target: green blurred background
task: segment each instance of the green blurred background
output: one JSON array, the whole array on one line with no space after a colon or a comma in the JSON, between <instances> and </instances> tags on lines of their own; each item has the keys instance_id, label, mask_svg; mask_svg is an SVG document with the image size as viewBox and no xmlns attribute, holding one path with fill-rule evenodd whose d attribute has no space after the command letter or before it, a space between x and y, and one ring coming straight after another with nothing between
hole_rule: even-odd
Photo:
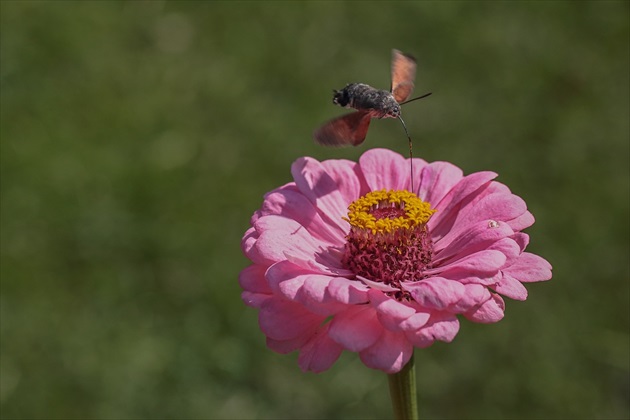
<instances>
[{"instance_id":1,"label":"green blurred background","mask_svg":"<svg viewBox=\"0 0 630 420\"><path fill-rule=\"evenodd\" d=\"M416 351L421 416L425 418L629 418L629 2L606 2L121 2L1 1L1 323L0 398L2 418L388 418L391 414L386 375L362 366L355 354L346 353L330 370L318 375L300 372L296 354L281 356L266 349L255 311L242 304L236 275L249 263L240 252L240 239L264 193L290 180L290 164L300 156L356 159L369 147L387 147L406 154L407 143L397 120L375 121L363 147L340 150L320 148L310 140L313 128L344 111L331 105L331 91L355 80L388 89L391 47L415 54L419 63L416 94L432 91L433 97L404 107L403 113L418 155L429 161L447 160L470 172L490 169L529 205L538 222L530 229L530 250L547 258L555 268L552 282L530 285L527 302L507 301L506 318L494 326L463 322L455 342Z\"/></svg>"}]
</instances>

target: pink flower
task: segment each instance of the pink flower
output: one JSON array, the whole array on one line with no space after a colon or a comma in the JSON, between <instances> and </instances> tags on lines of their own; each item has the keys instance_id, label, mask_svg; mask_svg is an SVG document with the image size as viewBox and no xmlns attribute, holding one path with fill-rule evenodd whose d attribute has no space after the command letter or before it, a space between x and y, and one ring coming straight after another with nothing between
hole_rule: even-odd
<instances>
[{"instance_id":1,"label":"pink flower","mask_svg":"<svg viewBox=\"0 0 630 420\"><path fill-rule=\"evenodd\" d=\"M365 366L391 373L398 372L409 360L415 347L426 348L436 340L451 342L459 330L458 314L474 322L493 323L503 318L505 306L502 296L524 301L528 294L523 284L551 279L551 265L541 257L524 251L530 237L521 231L534 223L534 219L521 198L512 194L506 186L493 180L498 175L492 172L479 172L464 176L460 169L447 162L428 163L414 158L414 195L405 190L410 184L409 160L389 150L373 149L364 153L358 163L345 160L317 161L311 158L299 158L292 166L293 181L266 194L262 207L256 211L242 241L243 252L254 263L243 270L239 277L244 303L259 309L259 323L270 348L282 354L299 350L299 366L306 371L320 372L330 368L344 349L358 353Z\"/></svg>"}]
</instances>

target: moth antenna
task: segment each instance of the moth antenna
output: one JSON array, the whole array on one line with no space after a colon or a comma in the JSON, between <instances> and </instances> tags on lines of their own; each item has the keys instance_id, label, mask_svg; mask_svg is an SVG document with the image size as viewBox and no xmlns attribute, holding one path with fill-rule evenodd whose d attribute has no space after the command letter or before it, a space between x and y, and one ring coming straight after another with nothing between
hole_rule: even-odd
<instances>
[{"instance_id":1,"label":"moth antenna","mask_svg":"<svg viewBox=\"0 0 630 420\"><path fill-rule=\"evenodd\" d=\"M412 140L409 134L406 126L401 116L399 114L398 118L400 121L403 127L408 139L409 148L410 164L410 172L411 182L410 180L411 188L411 192L414 192L414 183L413 162L412 141Z\"/></svg>"},{"instance_id":2,"label":"moth antenna","mask_svg":"<svg viewBox=\"0 0 630 420\"><path fill-rule=\"evenodd\" d=\"M433 93L431 92L425 94L415 98L413 98L404 102L400 103L400 105L403 105L420 99L425 98L431 95Z\"/></svg>"}]
</instances>

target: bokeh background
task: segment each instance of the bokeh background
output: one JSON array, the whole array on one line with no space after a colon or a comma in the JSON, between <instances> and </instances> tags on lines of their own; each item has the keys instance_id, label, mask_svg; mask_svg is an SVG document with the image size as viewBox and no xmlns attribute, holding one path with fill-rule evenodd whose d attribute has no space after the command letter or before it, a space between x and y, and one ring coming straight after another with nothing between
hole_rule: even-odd
<instances>
[{"instance_id":1,"label":"bokeh background","mask_svg":"<svg viewBox=\"0 0 630 420\"><path fill-rule=\"evenodd\" d=\"M415 54L419 63L416 94L432 91L433 97L406 106L403 112L418 155L429 161L448 160L468 172L491 170L528 204L538 221L529 230L532 251L547 258L554 266L553 281L530 285L527 302L507 301L506 318L494 326L464 322L456 341L416 352L421 416L425 418L629 418L629 2L183 2L139 1L119 2L1 1L1 318L0 401L2 418L210 418L389 418L391 414L386 375L363 366L354 354L345 353L330 370L318 375L301 373L295 355L277 355L266 348L255 311L241 303L237 275L248 263L240 252L240 239L264 193L290 180L290 164L300 156L356 159L369 147L386 147L406 154L406 137L396 120L374 121L365 144L356 149L324 149L311 142L312 129L344 111L331 105L331 91L355 80L388 89L391 47Z\"/></svg>"}]
</instances>

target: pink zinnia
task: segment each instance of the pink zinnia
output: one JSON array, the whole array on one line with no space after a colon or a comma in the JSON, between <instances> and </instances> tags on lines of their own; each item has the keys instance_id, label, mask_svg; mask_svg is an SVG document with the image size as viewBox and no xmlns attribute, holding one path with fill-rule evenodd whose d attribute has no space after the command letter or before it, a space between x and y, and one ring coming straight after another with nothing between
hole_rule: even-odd
<instances>
[{"instance_id":1,"label":"pink zinnia","mask_svg":"<svg viewBox=\"0 0 630 420\"><path fill-rule=\"evenodd\" d=\"M524 251L529 241L529 236L521 231L533 224L534 219L523 200L502 184L492 180L498 175L492 172L477 172L464 177L461 169L447 162L428 163L420 159L413 159L416 191L409 192L409 159L386 149L373 149L364 153L358 163L345 160L317 161L311 158L299 158L292 166L293 181L266 194L262 207L251 218L252 227L245 233L242 243L243 252L254 263L242 271L239 278L244 303L260 309L259 323L270 348L283 354L299 349L299 366L306 371L320 372L330 368L344 349L357 352L366 366L392 374L400 371L409 360L415 347L426 348L437 340L448 342L453 340L459 329L458 314L474 322L493 323L503 318L505 305L502 296L524 301L528 294L522 283L551 279L551 265L541 257Z\"/></svg>"}]
</instances>

